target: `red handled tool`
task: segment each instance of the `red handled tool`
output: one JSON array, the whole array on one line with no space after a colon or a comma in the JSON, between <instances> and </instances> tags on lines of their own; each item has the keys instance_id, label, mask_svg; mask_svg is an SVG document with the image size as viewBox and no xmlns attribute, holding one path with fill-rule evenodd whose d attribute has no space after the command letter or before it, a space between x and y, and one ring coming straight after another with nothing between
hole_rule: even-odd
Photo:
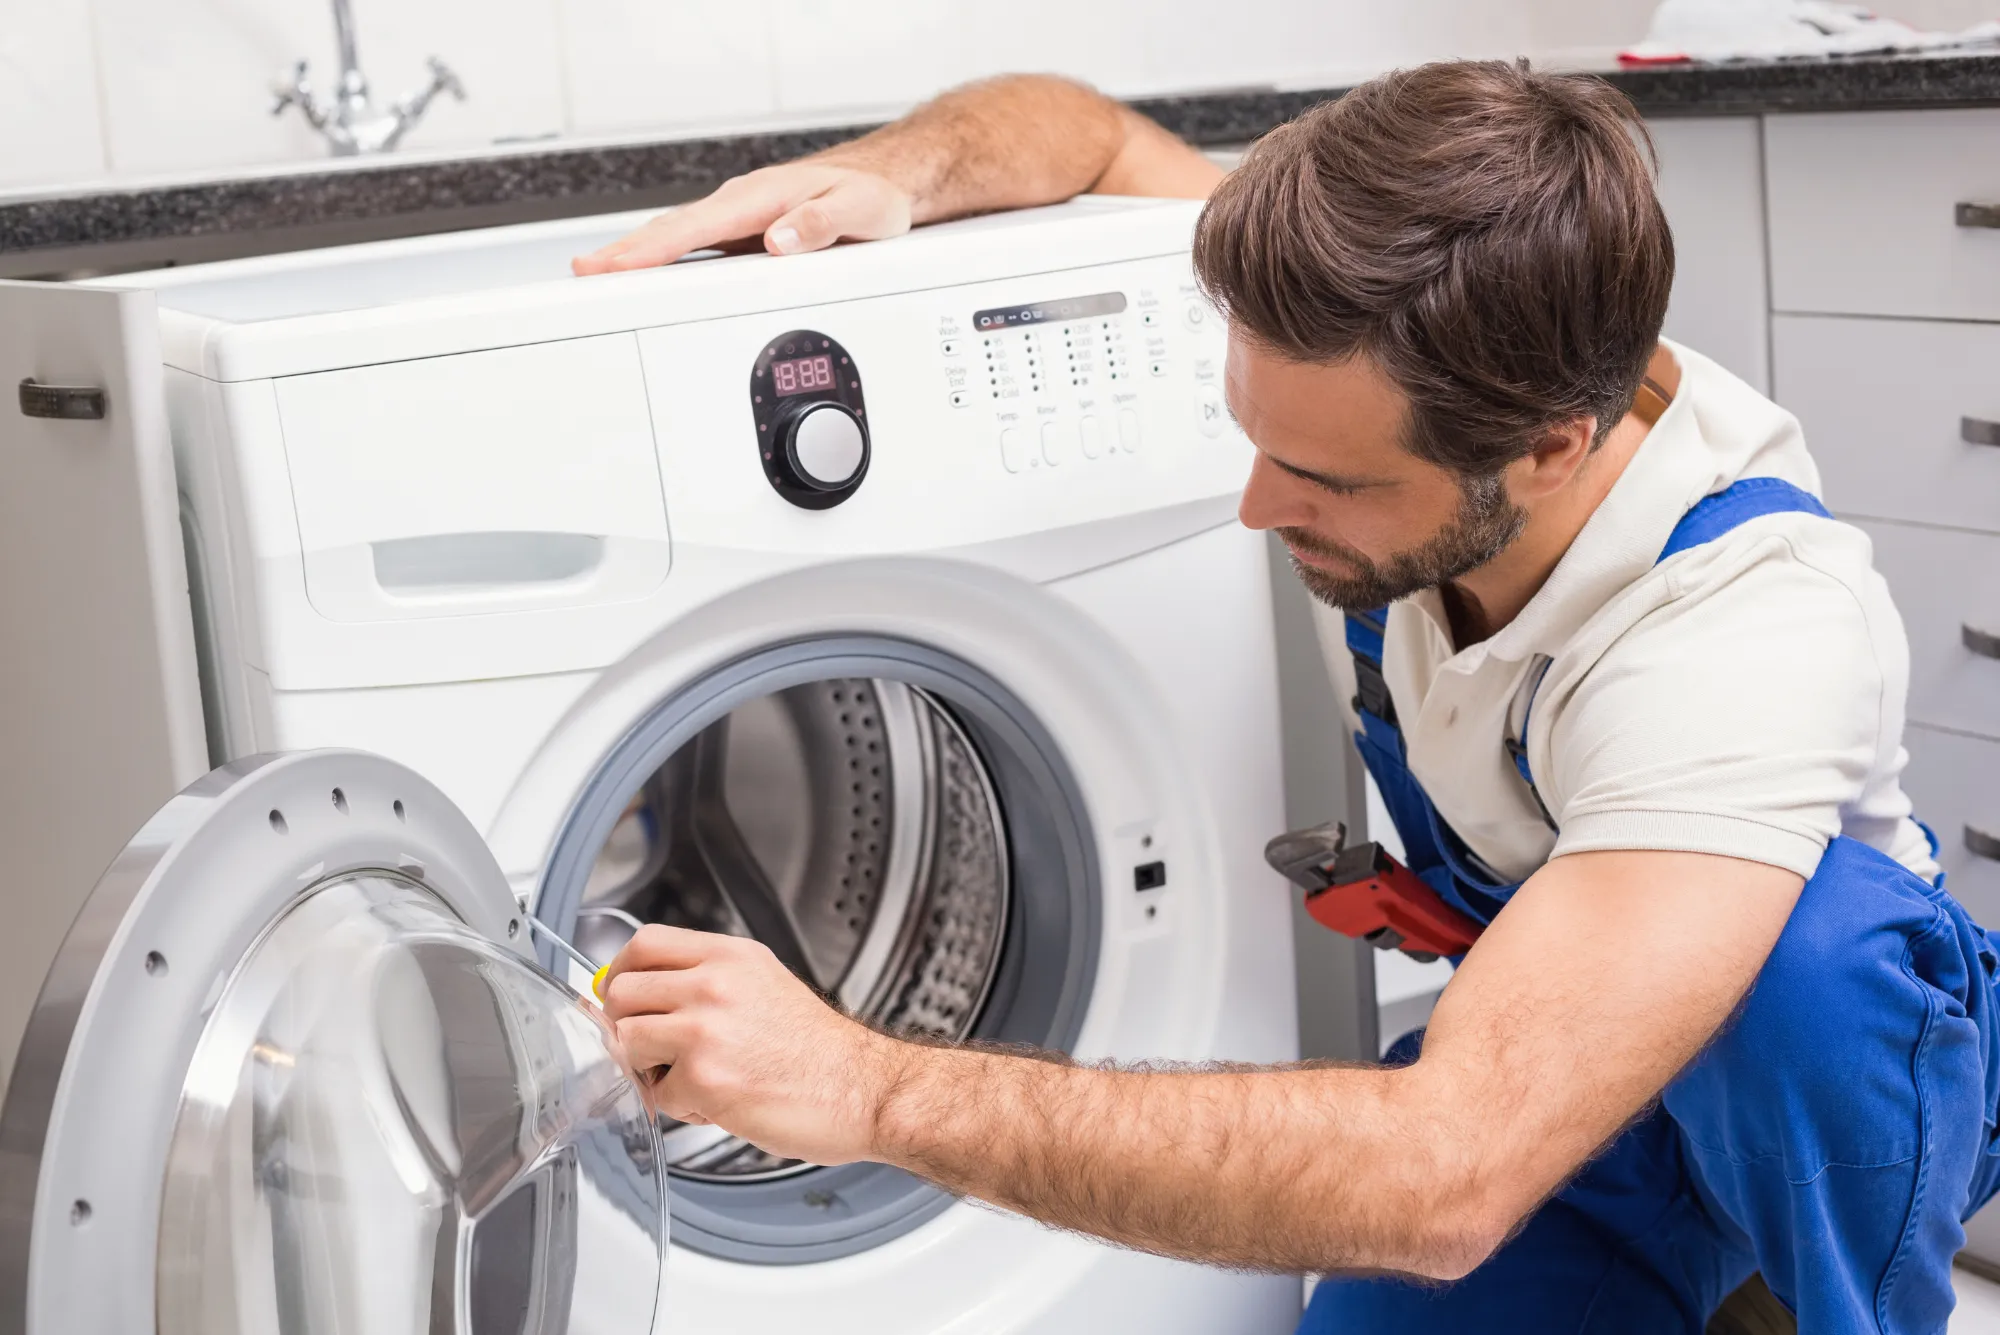
<instances>
[{"instance_id":1,"label":"red handled tool","mask_svg":"<svg viewBox=\"0 0 2000 1335\"><path fill-rule=\"evenodd\" d=\"M1428 884L1372 841L1347 847L1345 826L1335 821L1273 838L1264 851L1270 865L1306 891L1305 908L1317 922L1344 935L1366 940L1382 949L1400 949L1420 961L1467 952L1483 928L1474 920L1448 905Z\"/></svg>"}]
</instances>

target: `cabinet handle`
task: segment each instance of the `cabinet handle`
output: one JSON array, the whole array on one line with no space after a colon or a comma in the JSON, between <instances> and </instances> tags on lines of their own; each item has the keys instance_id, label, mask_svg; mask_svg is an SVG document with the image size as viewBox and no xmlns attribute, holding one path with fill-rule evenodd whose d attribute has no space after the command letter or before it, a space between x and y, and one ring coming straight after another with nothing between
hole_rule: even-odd
<instances>
[{"instance_id":1,"label":"cabinet handle","mask_svg":"<svg viewBox=\"0 0 2000 1335\"><path fill-rule=\"evenodd\" d=\"M1986 860L2000 861L2000 838L1967 824L1963 833L1965 846L1973 855Z\"/></svg>"},{"instance_id":2,"label":"cabinet handle","mask_svg":"<svg viewBox=\"0 0 2000 1335\"><path fill-rule=\"evenodd\" d=\"M37 418L83 420L101 420L105 417L106 395L102 387L43 385L30 378L22 381L19 387L19 408L25 416Z\"/></svg>"},{"instance_id":3,"label":"cabinet handle","mask_svg":"<svg viewBox=\"0 0 2000 1335\"><path fill-rule=\"evenodd\" d=\"M1956 204L1955 217L1957 226L1964 228L2000 229L2000 205L1960 202Z\"/></svg>"},{"instance_id":4,"label":"cabinet handle","mask_svg":"<svg viewBox=\"0 0 2000 1335\"><path fill-rule=\"evenodd\" d=\"M1961 417L1961 436L1963 441L1968 444L1990 446L2000 446L2000 422L1969 417Z\"/></svg>"},{"instance_id":5,"label":"cabinet handle","mask_svg":"<svg viewBox=\"0 0 2000 1335\"><path fill-rule=\"evenodd\" d=\"M1961 635L1963 646L1974 654L2000 660L2000 635L1980 629L1968 624L1962 624Z\"/></svg>"}]
</instances>

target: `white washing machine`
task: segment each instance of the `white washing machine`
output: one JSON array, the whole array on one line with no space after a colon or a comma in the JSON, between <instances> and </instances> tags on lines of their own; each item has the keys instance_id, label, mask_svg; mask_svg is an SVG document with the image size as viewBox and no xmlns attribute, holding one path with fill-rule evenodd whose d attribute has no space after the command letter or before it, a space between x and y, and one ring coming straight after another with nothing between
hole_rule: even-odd
<instances>
[{"instance_id":1,"label":"white washing machine","mask_svg":"<svg viewBox=\"0 0 2000 1335\"><path fill-rule=\"evenodd\" d=\"M1259 857L1284 820L1268 577L1262 543L1233 520L1251 451L1221 406L1223 334L1189 274L1190 203L1090 199L782 261L740 255L585 281L566 262L640 218L594 218L235 262L75 285L0 288L0 377L20 391L0 430L0 613L10 645L0 695L9 777L0 819L13 868L0 973L0 1031L23 1034L0 1125L0 1325L34 1332L209 1329L530 1332L1274 1331L1296 1322L1298 1281L1220 1272L1118 1250L955 1199L891 1167L785 1162L713 1129L651 1123L562 956L527 929L524 907L601 959L647 920L757 935L811 983L871 1022L932 1037L1046 1045L1091 1058L1282 1061L1297 1052L1287 889Z\"/></svg>"}]
</instances>

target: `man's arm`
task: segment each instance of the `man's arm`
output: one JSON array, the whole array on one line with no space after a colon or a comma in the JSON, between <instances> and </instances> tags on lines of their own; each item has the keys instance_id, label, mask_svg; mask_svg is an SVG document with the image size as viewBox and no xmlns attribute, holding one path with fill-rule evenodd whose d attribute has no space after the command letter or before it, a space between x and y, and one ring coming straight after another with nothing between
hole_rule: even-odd
<instances>
[{"instance_id":1,"label":"man's arm","mask_svg":"<svg viewBox=\"0 0 2000 1335\"><path fill-rule=\"evenodd\" d=\"M774 1153L825 1163L878 1159L1043 1221L1166 1255L1281 1272L1385 1270L1449 1280L1471 1271L1546 1197L1647 1105L1723 1024L1757 975L1804 884L1797 874L1761 864L1686 852L1594 852L1559 858L1537 872L1475 946L1437 1006L1420 1060L1405 1069L1113 1070L975 1049L922 1046L889 1039L831 1011L753 942L650 927L621 954L607 989L607 1012L639 1069L671 1064L654 1095L668 1115L716 1123Z\"/></svg>"},{"instance_id":2,"label":"man's arm","mask_svg":"<svg viewBox=\"0 0 2000 1335\"><path fill-rule=\"evenodd\" d=\"M1224 173L1200 153L1145 118L1081 84L1049 76L1012 76L980 82L943 94L901 120L809 158L733 177L708 197L654 219L639 230L573 263L581 275L667 264L693 250L760 235L771 254L819 250L841 239L882 239L922 224L974 213L1057 202L1085 192L1204 198Z\"/></svg>"}]
</instances>

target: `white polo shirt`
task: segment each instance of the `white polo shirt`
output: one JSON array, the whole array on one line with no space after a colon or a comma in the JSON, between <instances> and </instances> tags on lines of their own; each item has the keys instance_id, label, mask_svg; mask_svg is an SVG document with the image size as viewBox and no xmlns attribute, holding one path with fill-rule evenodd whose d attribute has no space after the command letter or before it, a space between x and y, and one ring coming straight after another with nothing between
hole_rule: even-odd
<instances>
[{"instance_id":1,"label":"white polo shirt","mask_svg":"<svg viewBox=\"0 0 2000 1335\"><path fill-rule=\"evenodd\" d=\"M1887 853L1927 880L1938 872L1899 783L1909 662L1904 629L1860 530L1806 513L1754 518L1723 537L1655 563L1675 524L1695 502L1742 477L1777 476L1818 495L1819 477L1795 418L1705 357L1669 344L1683 372L1678 393L1542 588L1514 621L1486 641L1455 652L1440 596L1427 590L1390 607L1382 665L1416 776L1446 821L1476 853L1508 880L1524 879L1550 857L1584 850L1647 849L1708 852L1762 862L1811 876L1831 838L1843 833ZM1339 613L1316 607L1322 644L1351 725L1354 671ZM1536 787L1560 830L1551 831L1505 751L1542 666L1525 742Z\"/></svg>"}]
</instances>

